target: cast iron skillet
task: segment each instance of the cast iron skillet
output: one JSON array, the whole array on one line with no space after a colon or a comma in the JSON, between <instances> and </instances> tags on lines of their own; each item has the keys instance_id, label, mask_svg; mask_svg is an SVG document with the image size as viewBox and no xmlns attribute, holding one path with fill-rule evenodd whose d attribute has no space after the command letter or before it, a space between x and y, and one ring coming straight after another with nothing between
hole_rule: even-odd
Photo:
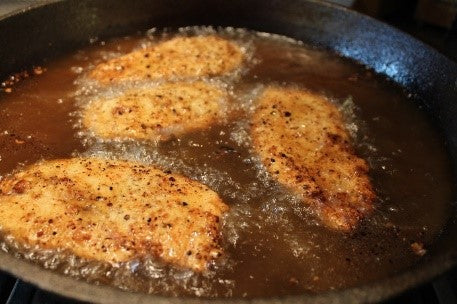
<instances>
[{"instance_id":1,"label":"cast iron skillet","mask_svg":"<svg viewBox=\"0 0 457 304\"><path fill-rule=\"evenodd\" d=\"M89 38L98 37L104 38L132 33L153 27L197 25L215 25L241 27L286 35L331 50L358 61L389 77L415 95L417 106L423 108L443 134L455 171L457 164L457 65L427 46L405 34L370 18L340 7L312 0L130 0L79 0L59 1L53 0L7 16L0 20L0 75L3 79L9 74L88 43ZM419 264L394 276L355 288L330 292L324 294L250 300L253 303L347 303L380 301L427 281L457 265L457 217L455 210L441 237L429 248L428 253ZM21 260L2 252L0 256L0 268L40 287L63 295L93 302L110 303L201 303L207 300L177 298L168 298L121 291L110 287L93 285L58 274ZM221 299L213 301L219 303L248 303L243 299Z\"/></svg>"}]
</instances>

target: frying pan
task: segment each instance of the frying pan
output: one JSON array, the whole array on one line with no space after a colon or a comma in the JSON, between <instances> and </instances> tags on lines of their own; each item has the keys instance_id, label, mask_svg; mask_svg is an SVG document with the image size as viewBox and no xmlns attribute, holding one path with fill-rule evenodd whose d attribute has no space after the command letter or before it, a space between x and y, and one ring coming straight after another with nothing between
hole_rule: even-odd
<instances>
[{"instance_id":1,"label":"frying pan","mask_svg":"<svg viewBox=\"0 0 457 304\"><path fill-rule=\"evenodd\" d=\"M11 73L87 44L90 38L97 37L105 38L128 34L154 27L175 27L191 25L206 25L244 27L254 30L282 34L334 51L360 62L385 75L414 95L417 106L423 109L443 135L452 162L454 173L457 165L457 65L424 44L397 30L361 14L327 3L310 0L134 0L81 0L55 1L45 2L22 11L14 13L0 19L0 76L4 78ZM380 301L432 279L457 265L457 216L454 205L454 213L439 238L428 250L428 254L415 266L385 279L353 288L320 294L249 300L250 303L347 303ZM76 280L50 271L2 252L0 256L0 268L40 287L66 296L92 302L110 303L202 303L208 300L182 298L170 298L127 292L105 286L99 286ZM214 303L248 303L245 299L216 299Z\"/></svg>"}]
</instances>

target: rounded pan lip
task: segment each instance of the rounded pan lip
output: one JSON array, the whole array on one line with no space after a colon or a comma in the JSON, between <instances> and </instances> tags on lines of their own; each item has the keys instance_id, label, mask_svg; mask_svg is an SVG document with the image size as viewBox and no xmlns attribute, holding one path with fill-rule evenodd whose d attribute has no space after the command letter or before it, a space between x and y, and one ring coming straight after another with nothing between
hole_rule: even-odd
<instances>
[{"instance_id":1,"label":"rounded pan lip","mask_svg":"<svg viewBox=\"0 0 457 304\"><path fill-rule=\"evenodd\" d=\"M170 297L124 291L117 288L90 283L57 273L25 260L21 260L8 253L0 252L0 269L10 273L25 281L33 284L45 290L79 300L100 303L155 303L159 304L172 303L207 303L210 299L212 303L228 304L233 303L253 303L262 304L285 303L311 303L315 304L326 303L372 303L387 299L407 289L424 283L448 270L457 263L457 255L441 256L436 256L424 265L417 265L408 270L375 282L356 287L317 294L308 294L267 298L222 298L216 299L181 297Z\"/></svg>"},{"instance_id":2,"label":"rounded pan lip","mask_svg":"<svg viewBox=\"0 0 457 304\"><path fill-rule=\"evenodd\" d=\"M317 294L307 294L292 296L265 298L252 298L248 299L236 298L229 298L211 299L212 303L317 303L372 303L387 299L408 289L426 282L449 270L457 265L457 250L456 249L426 258L417 264L389 277L359 286ZM101 303L182 303L207 303L208 299L181 297L166 297L125 291L112 287L93 284L67 276L45 269L38 265L25 260L21 260L10 254L0 251L0 269L10 273L45 290L80 300ZM431 47L388 25L367 16L338 5L317 0L302 0L298 2L311 2L359 16L386 28L390 28L408 38L413 40L427 51L439 56L440 60L447 61L452 67L457 65L446 57ZM66 0L46 0L30 5L24 9L20 9L0 17L0 21L46 6L55 4ZM342 54L346 57L352 57Z\"/></svg>"},{"instance_id":3,"label":"rounded pan lip","mask_svg":"<svg viewBox=\"0 0 457 304\"><path fill-rule=\"evenodd\" d=\"M6 14L0 16L0 22L11 17L25 13L26 13L31 10L41 7L51 4L66 1L64 0L44 0L36 3L32 3L22 8L18 9L16 9Z\"/></svg>"}]
</instances>

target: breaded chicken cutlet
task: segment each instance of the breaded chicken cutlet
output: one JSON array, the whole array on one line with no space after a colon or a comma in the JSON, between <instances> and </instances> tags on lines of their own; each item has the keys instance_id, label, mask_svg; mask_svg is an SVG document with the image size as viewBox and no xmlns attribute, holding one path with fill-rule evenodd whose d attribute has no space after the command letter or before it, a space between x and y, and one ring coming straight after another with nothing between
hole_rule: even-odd
<instances>
[{"instance_id":1,"label":"breaded chicken cutlet","mask_svg":"<svg viewBox=\"0 0 457 304\"><path fill-rule=\"evenodd\" d=\"M34 245L46 249L66 249L80 257L113 263L151 256L178 267L201 271L206 270L210 262L223 254L219 242L219 219L228 209L216 193L204 185L180 175L164 172L156 168L127 161L117 161L98 158L74 158L73 159L46 161L32 165L0 182L0 226L2 231L11 235L20 243Z\"/></svg>"},{"instance_id":2,"label":"breaded chicken cutlet","mask_svg":"<svg viewBox=\"0 0 457 304\"><path fill-rule=\"evenodd\" d=\"M359 222L373 210L373 203L375 196L368 174L369 169L366 162L355 155L350 143L350 137L345 127L343 119L336 106L322 97L302 90L291 88L283 88L271 86L266 89L257 101L257 106L252 118L251 134L254 148L259 155L268 172L282 184L291 189L302 197L304 202L311 208L326 225L337 230L348 231L356 227Z\"/></svg>"},{"instance_id":3,"label":"breaded chicken cutlet","mask_svg":"<svg viewBox=\"0 0 457 304\"><path fill-rule=\"evenodd\" d=\"M90 73L89 77L103 84L116 83L127 80L170 79L176 77L180 78L185 77L214 76L218 76L230 73L242 65L243 57L243 53L240 47L234 43L219 37L210 35L211 36L177 37L172 39L147 48L134 51L122 56L97 65Z\"/></svg>"},{"instance_id":4,"label":"breaded chicken cutlet","mask_svg":"<svg viewBox=\"0 0 457 304\"><path fill-rule=\"evenodd\" d=\"M113 98L93 100L84 107L82 113L82 123L84 127L93 132L97 136L105 139L126 138L145 140L165 140L172 136L207 127L214 123L224 115L223 104L227 102L228 95L225 90L202 82L180 82L176 83L167 83L151 88L137 88L128 90Z\"/></svg>"}]
</instances>

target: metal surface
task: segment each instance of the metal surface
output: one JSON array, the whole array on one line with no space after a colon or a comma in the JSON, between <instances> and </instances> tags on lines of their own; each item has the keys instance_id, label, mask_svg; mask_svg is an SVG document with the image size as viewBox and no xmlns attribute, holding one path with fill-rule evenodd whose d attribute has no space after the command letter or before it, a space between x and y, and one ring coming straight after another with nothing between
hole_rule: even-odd
<instances>
[{"instance_id":1,"label":"metal surface","mask_svg":"<svg viewBox=\"0 0 457 304\"><path fill-rule=\"evenodd\" d=\"M56 294L42 290L0 271L0 304L83 304L83 302L66 298ZM457 304L457 269L431 283L419 287L409 291L384 303L385 304Z\"/></svg>"},{"instance_id":2,"label":"metal surface","mask_svg":"<svg viewBox=\"0 0 457 304\"><path fill-rule=\"evenodd\" d=\"M41 4L28 10L0 19L0 35L2 42L0 49L1 70L0 77L5 77L10 73L86 44L93 37L105 38L154 27L194 25L216 25L242 27L285 35L329 49L360 62L389 77L407 90L415 94L418 106L424 109L444 135L455 169L457 165L457 87L457 65L432 49L409 36L370 18L342 8L316 1L270 0L190 0L186 1L172 0L99 0L70 0L66 1L51 1L46 5ZM429 254L416 266L397 275L360 287L314 295L261 299L252 299L249 303L346 303L379 301L431 279L457 264L457 224L455 213L443 234L429 250ZM43 288L67 296L91 302L116 303L203 303L207 300L162 297L125 292L109 287L93 285L52 272L4 253L0 253L0 268ZM213 303L245 303L249 301L236 299L217 299Z\"/></svg>"}]
</instances>

